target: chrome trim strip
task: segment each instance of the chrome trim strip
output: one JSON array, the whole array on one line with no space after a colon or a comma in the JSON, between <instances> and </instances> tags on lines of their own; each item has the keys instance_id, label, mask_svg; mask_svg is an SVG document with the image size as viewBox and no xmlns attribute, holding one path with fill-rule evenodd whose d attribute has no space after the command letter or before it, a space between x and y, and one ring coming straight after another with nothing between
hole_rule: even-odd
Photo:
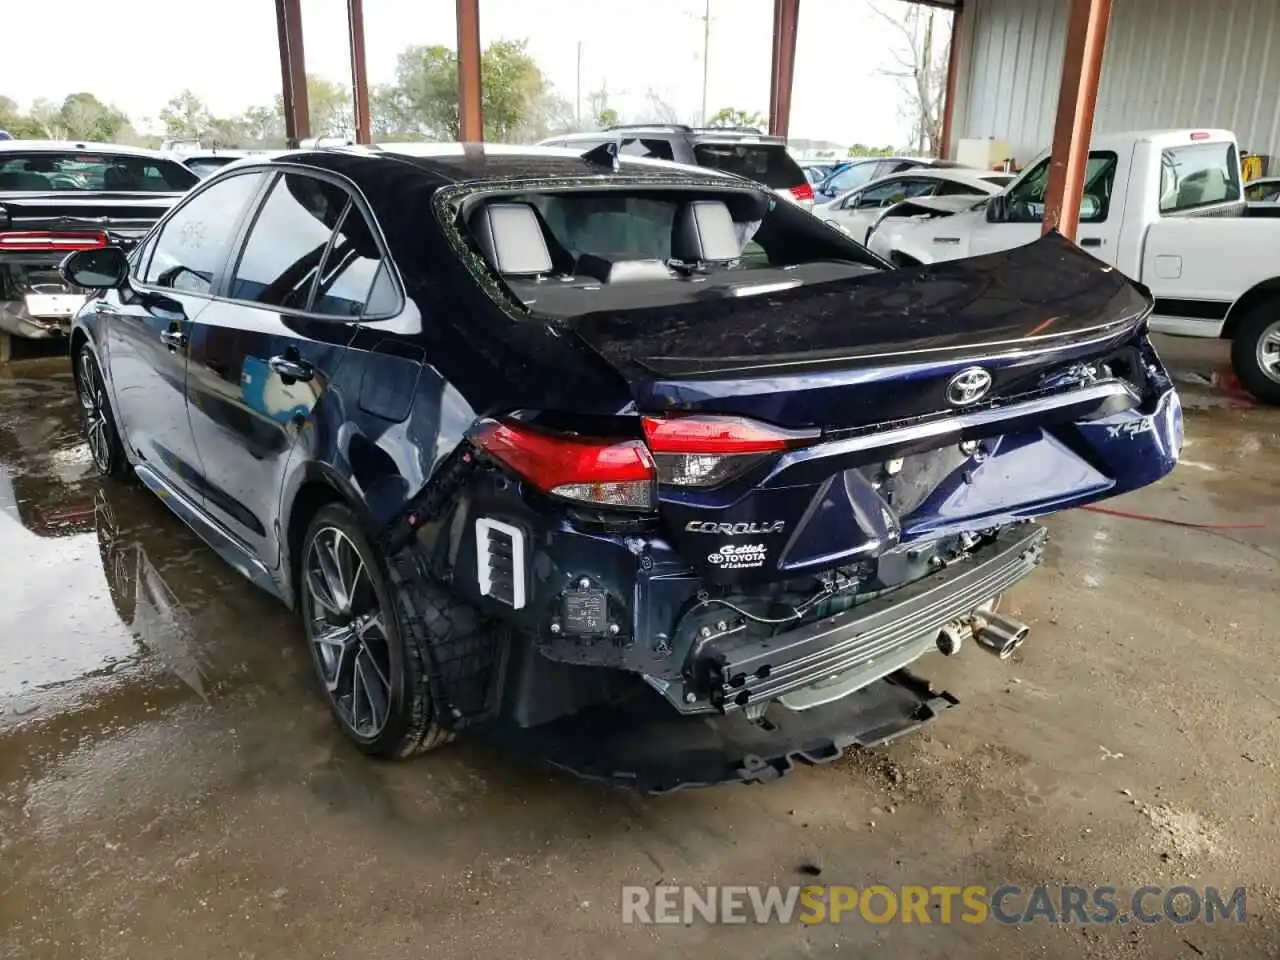
<instances>
[{"instance_id":1,"label":"chrome trim strip","mask_svg":"<svg viewBox=\"0 0 1280 960\"><path fill-rule=\"evenodd\" d=\"M1108 381L1067 393L1061 393L1017 404L973 411L942 419L864 435L807 448L800 452L832 456L869 450L881 447L903 445L1005 421L1040 415L1057 410L1090 403L1099 403L1115 397L1126 397L1139 404L1140 399L1128 385L1118 381Z\"/></svg>"}]
</instances>

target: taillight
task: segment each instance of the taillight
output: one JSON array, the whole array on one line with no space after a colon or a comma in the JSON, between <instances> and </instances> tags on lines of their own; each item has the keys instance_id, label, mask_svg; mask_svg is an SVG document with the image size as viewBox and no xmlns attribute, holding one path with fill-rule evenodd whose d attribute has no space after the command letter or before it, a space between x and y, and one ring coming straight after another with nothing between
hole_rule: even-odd
<instances>
[{"instance_id":1,"label":"taillight","mask_svg":"<svg viewBox=\"0 0 1280 960\"><path fill-rule=\"evenodd\" d=\"M805 202L810 202L814 200L814 191L810 184L806 183L801 185L790 188L791 195L798 201Z\"/></svg>"},{"instance_id":2,"label":"taillight","mask_svg":"<svg viewBox=\"0 0 1280 960\"><path fill-rule=\"evenodd\" d=\"M102 248L108 245L108 239L105 233L94 231L66 232L59 231L0 231L0 252L69 252Z\"/></svg>"},{"instance_id":3,"label":"taillight","mask_svg":"<svg viewBox=\"0 0 1280 960\"><path fill-rule=\"evenodd\" d=\"M648 450L640 440L596 439L550 432L511 422L492 422L483 426L471 439L475 445L542 492L562 499L609 508L646 511L654 509L656 467Z\"/></svg>"},{"instance_id":4,"label":"taillight","mask_svg":"<svg viewBox=\"0 0 1280 960\"><path fill-rule=\"evenodd\" d=\"M807 445L820 438L820 430L792 430L733 416L694 415L668 418L642 417L643 429L656 463L659 481L670 485L691 488L713 488L739 476L769 454Z\"/></svg>"}]
</instances>

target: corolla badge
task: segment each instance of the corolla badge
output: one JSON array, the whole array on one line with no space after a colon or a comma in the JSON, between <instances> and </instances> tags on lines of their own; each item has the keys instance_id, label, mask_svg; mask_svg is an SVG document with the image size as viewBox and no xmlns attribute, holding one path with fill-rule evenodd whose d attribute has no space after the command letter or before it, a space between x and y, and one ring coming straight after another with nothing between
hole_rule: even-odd
<instances>
[{"instance_id":1,"label":"corolla badge","mask_svg":"<svg viewBox=\"0 0 1280 960\"><path fill-rule=\"evenodd\" d=\"M978 402L988 394L992 385L992 376L982 367L969 367L955 374L948 383L946 389L946 398L953 406L965 406Z\"/></svg>"}]
</instances>

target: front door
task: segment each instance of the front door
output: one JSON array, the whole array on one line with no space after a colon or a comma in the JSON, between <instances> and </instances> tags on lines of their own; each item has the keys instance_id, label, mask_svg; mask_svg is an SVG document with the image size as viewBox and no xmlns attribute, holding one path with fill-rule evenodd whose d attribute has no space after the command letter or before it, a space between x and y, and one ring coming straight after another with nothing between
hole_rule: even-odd
<instances>
[{"instance_id":1,"label":"front door","mask_svg":"<svg viewBox=\"0 0 1280 960\"><path fill-rule=\"evenodd\" d=\"M250 173L209 186L178 207L137 259L129 287L104 295L92 304L104 321L106 362L109 366L115 410L123 438L136 458L174 489L198 504L202 499L201 472L187 411L185 385L188 347L193 321L211 305L211 291L219 280L242 218L262 182L262 175Z\"/></svg>"},{"instance_id":2,"label":"front door","mask_svg":"<svg viewBox=\"0 0 1280 960\"><path fill-rule=\"evenodd\" d=\"M249 229L242 249L218 300L200 315L192 330L187 390L191 422L205 477L207 509L266 564L275 567L279 552L278 508L281 486L289 453L299 432L314 423L313 410L335 377L347 344L353 339L382 260L368 223L342 186L309 175L287 172L276 177Z\"/></svg>"}]
</instances>

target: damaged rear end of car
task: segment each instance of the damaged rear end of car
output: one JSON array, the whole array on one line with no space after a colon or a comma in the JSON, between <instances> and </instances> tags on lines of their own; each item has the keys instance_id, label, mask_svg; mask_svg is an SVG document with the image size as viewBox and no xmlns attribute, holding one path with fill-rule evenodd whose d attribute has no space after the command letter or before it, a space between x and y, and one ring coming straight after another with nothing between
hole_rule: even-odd
<instances>
[{"instance_id":1,"label":"damaged rear end of car","mask_svg":"<svg viewBox=\"0 0 1280 960\"><path fill-rule=\"evenodd\" d=\"M1146 338L1146 292L1057 236L988 257L896 272L808 215L743 188L616 186L617 198L586 185L463 192L442 210L465 245L479 286L491 291L495 324L538 334L538 351L563 359L563 378L614 384L618 402L574 405L561 384L555 405L537 406L521 395L482 411L398 524L389 550L411 622L430 618L411 598L417 581L436 581L501 627L487 650L437 650L432 693L457 726L482 726L489 735L583 775L655 790L777 777L797 763L830 760L851 744L874 745L913 729L956 702L908 669L930 651L952 656L969 646L1007 658L1027 637L1027 627L999 613L999 598L1040 564L1047 534L1037 519L1150 484L1174 468L1182 442L1181 411L1172 384Z\"/></svg>"}]
</instances>

